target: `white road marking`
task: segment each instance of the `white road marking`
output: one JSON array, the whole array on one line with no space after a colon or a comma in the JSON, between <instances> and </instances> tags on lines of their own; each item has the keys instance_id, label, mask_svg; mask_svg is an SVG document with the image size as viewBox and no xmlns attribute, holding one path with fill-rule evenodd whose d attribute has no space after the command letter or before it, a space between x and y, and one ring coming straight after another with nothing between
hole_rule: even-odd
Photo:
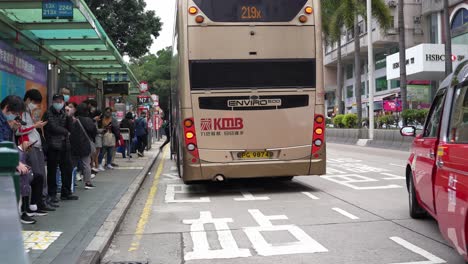
<instances>
[{"instance_id":1,"label":"white road marking","mask_svg":"<svg viewBox=\"0 0 468 264\"><path fill-rule=\"evenodd\" d=\"M335 174L346 174L346 172L333 168L329 167L327 167L326 171L328 176L328 174L330 174L334 175Z\"/></svg>"},{"instance_id":2,"label":"white road marking","mask_svg":"<svg viewBox=\"0 0 468 264\"><path fill-rule=\"evenodd\" d=\"M320 199L309 192L302 192L303 194L314 200L318 200Z\"/></svg>"},{"instance_id":3,"label":"white road marking","mask_svg":"<svg viewBox=\"0 0 468 264\"><path fill-rule=\"evenodd\" d=\"M406 166L399 164L389 163L389 165L403 168L406 168Z\"/></svg>"},{"instance_id":4,"label":"white road marking","mask_svg":"<svg viewBox=\"0 0 468 264\"><path fill-rule=\"evenodd\" d=\"M241 190L241 194L243 195L243 198L234 198L235 201L261 201L270 200L270 198L265 196L257 197L256 197L249 192L250 191Z\"/></svg>"},{"instance_id":5,"label":"white road marking","mask_svg":"<svg viewBox=\"0 0 468 264\"><path fill-rule=\"evenodd\" d=\"M201 197L197 199L179 199L181 200L175 198L176 194L201 193L205 193L205 191L201 188L197 186L190 186L190 187L183 184L167 184L166 189L165 202L168 203L206 203L210 202L210 198L208 197Z\"/></svg>"},{"instance_id":6,"label":"white road marking","mask_svg":"<svg viewBox=\"0 0 468 264\"><path fill-rule=\"evenodd\" d=\"M388 176L390 177L384 178L382 179L386 180L406 180L406 178L398 175L396 175L389 173L381 173L381 175Z\"/></svg>"},{"instance_id":7,"label":"white road marking","mask_svg":"<svg viewBox=\"0 0 468 264\"><path fill-rule=\"evenodd\" d=\"M171 179L178 179L181 178L177 175L179 174L174 173L167 173L162 175L165 177Z\"/></svg>"},{"instance_id":8,"label":"white road marking","mask_svg":"<svg viewBox=\"0 0 468 264\"><path fill-rule=\"evenodd\" d=\"M360 175L354 174L349 174L347 175L322 176L321 178L324 179L337 183L356 190L370 190L387 189L402 188L402 186L393 184L391 185L378 186L362 187L354 185L353 183L362 183L379 182L378 180Z\"/></svg>"},{"instance_id":9,"label":"white road marking","mask_svg":"<svg viewBox=\"0 0 468 264\"><path fill-rule=\"evenodd\" d=\"M61 236L62 232L58 232L38 231L24 231L22 232L23 236L24 245L26 252L30 252L30 250L45 250Z\"/></svg>"},{"instance_id":10,"label":"white road marking","mask_svg":"<svg viewBox=\"0 0 468 264\"><path fill-rule=\"evenodd\" d=\"M186 253L184 257L186 261L190 260L211 259L223 259L243 257L249 257L251 254L249 249L243 249L239 248L227 223L233 223L233 218L213 218L211 212L207 211L204 211L200 213L200 218L191 220L183 220L184 225L185 224L191 225L191 230L190 234L193 242L193 251ZM204 228L204 224L214 224L218 237L222 249L215 250L211 250L208 240L207 234Z\"/></svg>"},{"instance_id":11,"label":"white road marking","mask_svg":"<svg viewBox=\"0 0 468 264\"><path fill-rule=\"evenodd\" d=\"M257 209L252 209L248 211L260 226L254 227L248 227L244 228L244 231L259 255L264 256L285 255L310 253L329 252L326 248L310 237L310 236L297 226L293 225L274 225L270 222L273 220L285 220L289 218L284 215L265 216ZM268 243L263 236L261 232L273 232L276 231L287 231L295 237L296 241L284 243Z\"/></svg>"},{"instance_id":12,"label":"white road marking","mask_svg":"<svg viewBox=\"0 0 468 264\"><path fill-rule=\"evenodd\" d=\"M353 220L356 220L360 218L342 209L338 208L333 208L331 209Z\"/></svg>"},{"instance_id":13,"label":"white road marking","mask_svg":"<svg viewBox=\"0 0 468 264\"><path fill-rule=\"evenodd\" d=\"M425 250L414 245L403 239L399 237L390 237L391 240L398 244L415 253L426 258L428 260L426 261L409 262L399 263L391 263L394 264L433 264L446 263L446 261L442 259L441 259Z\"/></svg>"}]
</instances>

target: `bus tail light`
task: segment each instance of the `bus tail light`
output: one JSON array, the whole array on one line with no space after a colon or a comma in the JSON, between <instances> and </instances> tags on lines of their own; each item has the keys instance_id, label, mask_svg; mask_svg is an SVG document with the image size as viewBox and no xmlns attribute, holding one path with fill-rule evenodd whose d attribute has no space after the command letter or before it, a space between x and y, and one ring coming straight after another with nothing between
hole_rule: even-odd
<instances>
[{"instance_id":1,"label":"bus tail light","mask_svg":"<svg viewBox=\"0 0 468 264\"><path fill-rule=\"evenodd\" d=\"M197 146L196 132L195 129L194 122L193 118L188 118L183 121L184 126L185 144L187 149L191 155L197 159L199 159L199 152Z\"/></svg>"},{"instance_id":2,"label":"bus tail light","mask_svg":"<svg viewBox=\"0 0 468 264\"><path fill-rule=\"evenodd\" d=\"M302 14L299 18L299 21L302 23L306 23L308 20L307 16L303 15Z\"/></svg>"},{"instance_id":3,"label":"bus tail light","mask_svg":"<svg viewBox=\"0 0 468 264\"><path fill-rule=\"evenodd\" d=\"M316 154L321 148L324 144L325 140L325 124L323 115L315 115L314 122L314 130L313 139L312 150L312 154Z\"/></svg>"},{"instance_id":4,"label":"bus tail light","mask_svg":"<svg viewBox=\"0 0 468 264\"><path fill-rule=\"evenodd\" d=\"M192 7L189 8L189 14L194 15L198 13L198 9L197 8L192 6Z\"/></svg>"},{"instance_id":5,"label":"bus tail light","mask_svg":"<svg viewBox=\"0 0 468 264\"><path fill-rule=\"evenodd\" d=\"M196 17L195 20L196 22L200 24L204 22L204 17L200 15Z\"/></svg>"},{"instance_id":6,"label":"bus tail light","mask_svg":"<svg viewBox=\"0 0 468 264\"><path fill-rule=\"evenodd\" d=\"M305 13L310 15L311 14L313 13L313 8L311 6L307 6L305 9Z\"/></svg>"}]
</instances>

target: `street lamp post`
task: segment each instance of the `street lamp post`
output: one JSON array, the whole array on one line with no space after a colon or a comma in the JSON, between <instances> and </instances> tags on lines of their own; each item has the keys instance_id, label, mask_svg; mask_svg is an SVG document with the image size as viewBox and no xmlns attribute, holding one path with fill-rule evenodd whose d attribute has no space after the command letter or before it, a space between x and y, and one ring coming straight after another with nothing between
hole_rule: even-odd
<instances>
[{"instance_id":1,"label":"street lamp post","mask_svg":"<svg viewBox=\"0 0 468 264\"><path fill-rule=\"evenodd\" d=\"M368 110L369 118L369 139L373 140L374 136L374 86L375 88L374 76L375 66L374 61L372 37L372 9L371 5L373 0L367 0L367 19L368 53L368 72L369 94L369 112Z\"/></svg>"}]
</instances>

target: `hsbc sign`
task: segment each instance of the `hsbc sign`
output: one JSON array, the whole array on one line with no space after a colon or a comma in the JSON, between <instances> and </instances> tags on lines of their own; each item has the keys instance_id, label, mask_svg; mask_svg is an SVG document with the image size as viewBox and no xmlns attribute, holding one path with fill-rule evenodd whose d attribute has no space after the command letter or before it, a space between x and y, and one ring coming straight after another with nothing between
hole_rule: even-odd
<instances>
[{"instance_id":1,"label":"hsbc sign","mask_svg":"<svg viewBox=\"0 0 468 264\"><path fill-rule=\"evenodd\" d=\"M468 57L468 45L452 45L452 56L445 56L445 45L441 44L421 44L416 46L406 49L406 71L408 80L432 80L439 81L445 79L445 65L446 61L451 61L453 65L454 69L464 60ZM386 73L387 80L396 80L400 78L400 73L399 52L386 57L387 68L386 69L387 75Z\"/></svg>"}]
</instances>

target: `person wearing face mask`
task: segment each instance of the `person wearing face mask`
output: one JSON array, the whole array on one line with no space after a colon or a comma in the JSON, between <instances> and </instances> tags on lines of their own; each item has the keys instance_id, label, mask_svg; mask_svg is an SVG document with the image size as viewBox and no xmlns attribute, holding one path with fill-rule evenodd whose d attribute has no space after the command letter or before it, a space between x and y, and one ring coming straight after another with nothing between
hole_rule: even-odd
<instances>
[{"instance_id":1,"label":"person wearing face mask","mask_svg":"<svg viewBox=\"0 0 468 264\"><path fill-rule=\"evenodd\" d=\"M103 134L103 144L101 152L99 156L99 170L102 171L104 170L102 163L105 154L106 156L106 169L113 169L112 161L114 153L115 146L117 141L120 137L120 130L119 125L116 119L112 115L112 109L108 107L104 112L103 117L98 123L98 127L99 131ZM112 140L106 140L106 138L112 138Z\"/></svg>"},{"instance_id":2,"label":"person wearing face mask","mask_svg":"<svg viewBox=\"0 0 468 264\"><path fill-rule=\"evenodd\" d=\"M73 126L73 121L71 117L67 116L64 110L64 99L63 95L57 94L53 96L53 104L43 116L43 121L48 121L44 128L45 130L45 137L48 145L47 162L47 180L49 201L56 204L59 201L57 197L57 182L56 180L57 166L60 166L62 184L61 193L61 200L78 200L77 196L72 195L71 187L72 177L71 147L69 138L71 130Z\"/></svg>"},{"instance_id":3,"label":"person wearing face mask","mask_svg":"<svg viewBox=\"0 0 468 264\"><path fill-rule=\"evenodd\" d=\"M25 153L27 165L30 166L33 174L33 178L31 184L31 197L30 208L27 208L28 212L34 214L42 214L47 211L56 211L53 207L47 203L47 188L43 188L47 183L45 167L45 161L43 149L43 143L39 131L42 131L43 127L48 123L43 121L34 119L33 114L34 110L39 110L43 98L40 92L35 89L27 91L23 99L27 109L22 113L22 120L26 123L17 132L16 134L19 138L19 144L25 142L29 142L32 144Z\"/></svg>"},{"instance_id":4,"label":"person wearing face mask","mask_svg":"<svg viewBox=\"0 0 468 264\"><path fill-rule=\"evenodd\" d=\"M62 88L60 92L62 96L63 94L64 98L64 102L67 103L69 102L70 98L70 90L66 88ZM75 108L76 110L76 107Z\"/></svg>"},{"instance_id":5,"label":"person wearing face mask","mask_svg":"<svg viewBox=\"0 0 468 264\"><path fill-rule=\"evenodd\" d=\"M66 103L65 110L65 111L68 116L73 118L75 115L77 107L77 104L73 102L69 103Z\"/></svg>"},{"instance_id":6,"label":"person wearing face mask","mask_svg":"<svg viewBox=\"0 0 468 264\"><path fill-rule=\"evenodd\" d=\"M5 141L9 141L14 142L13 131L18 129L21 124L17 121L14 120L19 117L24 108L24 103L22 99L17 96L11 95L4 98L0 104L1 111L0 112L0 142Z\"/></svg>"}]
</instances>

